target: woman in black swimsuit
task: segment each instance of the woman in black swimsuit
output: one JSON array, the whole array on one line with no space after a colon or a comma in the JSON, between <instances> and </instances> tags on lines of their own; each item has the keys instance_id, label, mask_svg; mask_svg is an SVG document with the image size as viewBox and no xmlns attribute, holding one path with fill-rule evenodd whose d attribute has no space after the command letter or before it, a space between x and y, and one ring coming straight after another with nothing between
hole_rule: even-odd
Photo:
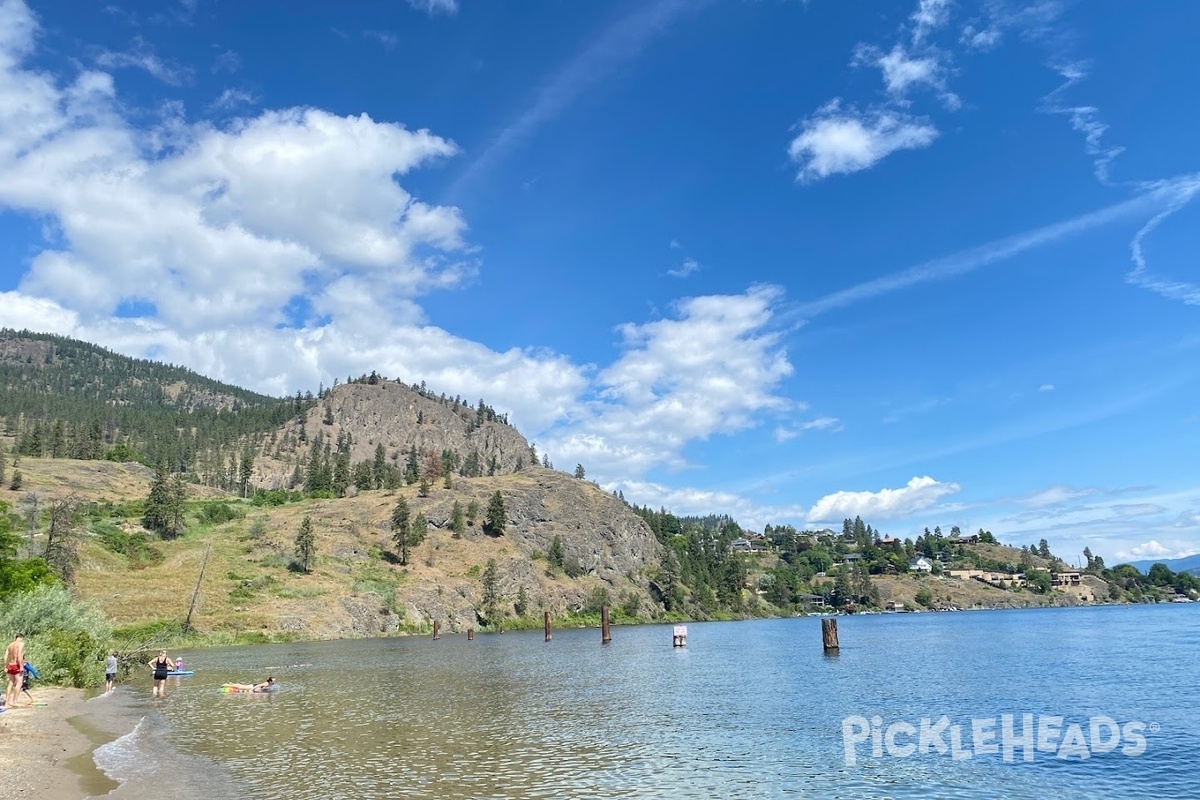
<instances>
[{"instance_id":1,"label":"woman in black swimsuit","mask_svg":"<svg viewBox=\"0 0 1200 800\"><path fill-rule=\"evenodd\" d=\"M159 697L165 697L165 686L169 671L175 668L174 662L168 657L166 651L162 650L155 659L151 660L148 664L153 670L154 687L152 696Z\"/></svg>"}]
</instances>

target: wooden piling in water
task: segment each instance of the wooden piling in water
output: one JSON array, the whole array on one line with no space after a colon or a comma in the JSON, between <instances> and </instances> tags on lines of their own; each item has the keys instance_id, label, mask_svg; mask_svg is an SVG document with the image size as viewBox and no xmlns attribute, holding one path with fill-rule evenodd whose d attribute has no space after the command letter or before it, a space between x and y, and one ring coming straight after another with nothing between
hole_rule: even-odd
<instances>
[{"instance_id":1,"label":"wooden piling in water","mask_svg":"<svg viewBox=\"0 0 1200 800\"><path fill-rule=\"evenodd\" d=\"M474 637L474 632L473 628L468 627L466 635L467 641L473 641Z\"/></svg>"},{"instance_id":2,"label":"wooden piling in water","mask_svg":"<svg viewBox=\"0 0 1200 800\"><path fill-rule=\"evenodd\" d=\"M544 613L544 627L545 641L548 642L552 640L551 617L549 610Z\"/></svg>"},{"instance_id":3,"label":"wooden piling in water","mask_svg":"<svg viewBox=\"0 0 1200 800\"><path fill-rule=\"evenodd\" d=\"M608 606L602 606L601 613L602 644L609 644L612 638L611 636L609 616L609 610Z\"/></svg>"},{"instance_id":4,"label":"wooden piling in water","mask_svg":"<svg viewBox=\"0 0 1200 800\"><path fill-rule=\"evenodd\" d=\"M833 618L822 618L822 632L823 648L826 653L835 653L839 652L839 644L837 626L837 620Z\"/></svg>"},{"instance_id":5,"label":"wooden piling in water","mask_svg":"<svg viewBox=\"0 0 1200 800\"><path fill-rule=\"evenodd\" d=\"M436 640L440 639L440 622L434 620L433 625L433 634L432 639Z\"/></svg>"}]
</instances>

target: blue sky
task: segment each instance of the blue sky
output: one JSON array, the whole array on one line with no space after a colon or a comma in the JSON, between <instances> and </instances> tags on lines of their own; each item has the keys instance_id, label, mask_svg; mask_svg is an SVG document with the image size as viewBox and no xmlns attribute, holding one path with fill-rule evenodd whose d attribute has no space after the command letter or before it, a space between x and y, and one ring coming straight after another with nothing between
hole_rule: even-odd
<instances>
[{"instance_id":1,"label":"blue sky","mask_svg":"<svg viewBox=\"0 0 1200 800\"><path fill-rule=\"evenodd\" d=\"M858 514L886 532L912 536L926 526L985 528L1018 545L1044 538L1070 561L1086 546L1111 561L1200 551L1199 284L1194 253L1200 182L1200 117L1189 104L1200 57L1187 33L1200 25L1197 4L1048 0L710 0L614 2L415 0L380 3L79 2L0 0L0 325L59 332L275 394L292 393L372 370L498 406L563 470L582 462L589 477L634 501L686 513L729 513L746 525L824 526Z\"/></svg>"}]
</instances>

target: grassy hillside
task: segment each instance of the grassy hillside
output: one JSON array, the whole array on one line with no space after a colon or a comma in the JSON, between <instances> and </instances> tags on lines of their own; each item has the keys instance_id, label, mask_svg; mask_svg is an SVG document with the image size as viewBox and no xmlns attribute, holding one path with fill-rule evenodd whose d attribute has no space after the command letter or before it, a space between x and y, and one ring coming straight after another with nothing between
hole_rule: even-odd
<instances>
[{"instance_id":1,"label":"grassy hillside","mask_svg":"<svg viewBox=\"0 0 1200 800\"><path fill-rule=\"evenodd\" d=\"M118 628L148 632L184 621L208 551L193 624L201 631L220 636L252 634L268 637L331 638L429 630L435 620L447 631L540 624L544 609L560 620L594 613L605 602L618 614L647 620L661 611L648 591L648 576L657 567L657 544L645 524L616 499L583 480L539 468L504 476L455 479L452 488L433 487L421 498L417 486L334 499L300 500L277 506L259 505L209 488L189 486L186 533L168 542L147 535L139 523L152 474L137 464L25 458L18 464L25 478L21 492L0 488L0 498L22 515L34 497L43 512L54 502L71 496L81 502L78 594L102 608ZM413 548L407 564L400 564L388 521L399 497L430 524L425 541ZM294 539L304 517L312 519L318 556L310 574L295 570ZM506 501L508 525L503 536L489 536L482 531L483 509L497 490ZM450 529L451 510L457 500L465 509L473 500L481 511L460 536ZM570 569L551 567L545 556L557 536ZM484 582L490 560L495 563L494 608L488 613ZM45 546L43 529L26 545L35 553Z\"/></svg>"}]
</instances>

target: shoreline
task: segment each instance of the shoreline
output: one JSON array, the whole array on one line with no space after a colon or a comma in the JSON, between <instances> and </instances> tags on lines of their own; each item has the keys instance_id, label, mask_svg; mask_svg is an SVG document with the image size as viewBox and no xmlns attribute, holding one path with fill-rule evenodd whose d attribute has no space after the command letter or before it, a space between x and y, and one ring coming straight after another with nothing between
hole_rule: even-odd
<instances>
[{"instance_id":1,"label":"shoreline","mask_svg":"<svg viewBox=\"0 0 1200 800\"><path fill-rule=\"evenodd\" d=\"M118 786L95 766L92 755L95 748L111 738L87 725L82 719L86 712L87 690L56 687L38 687L34 697L47 705L30 707L19 705L0 714L0 763L5 763L5 794L47 800L81 800L92 794L103 794Z\"/></svg>"}]
</instances>

